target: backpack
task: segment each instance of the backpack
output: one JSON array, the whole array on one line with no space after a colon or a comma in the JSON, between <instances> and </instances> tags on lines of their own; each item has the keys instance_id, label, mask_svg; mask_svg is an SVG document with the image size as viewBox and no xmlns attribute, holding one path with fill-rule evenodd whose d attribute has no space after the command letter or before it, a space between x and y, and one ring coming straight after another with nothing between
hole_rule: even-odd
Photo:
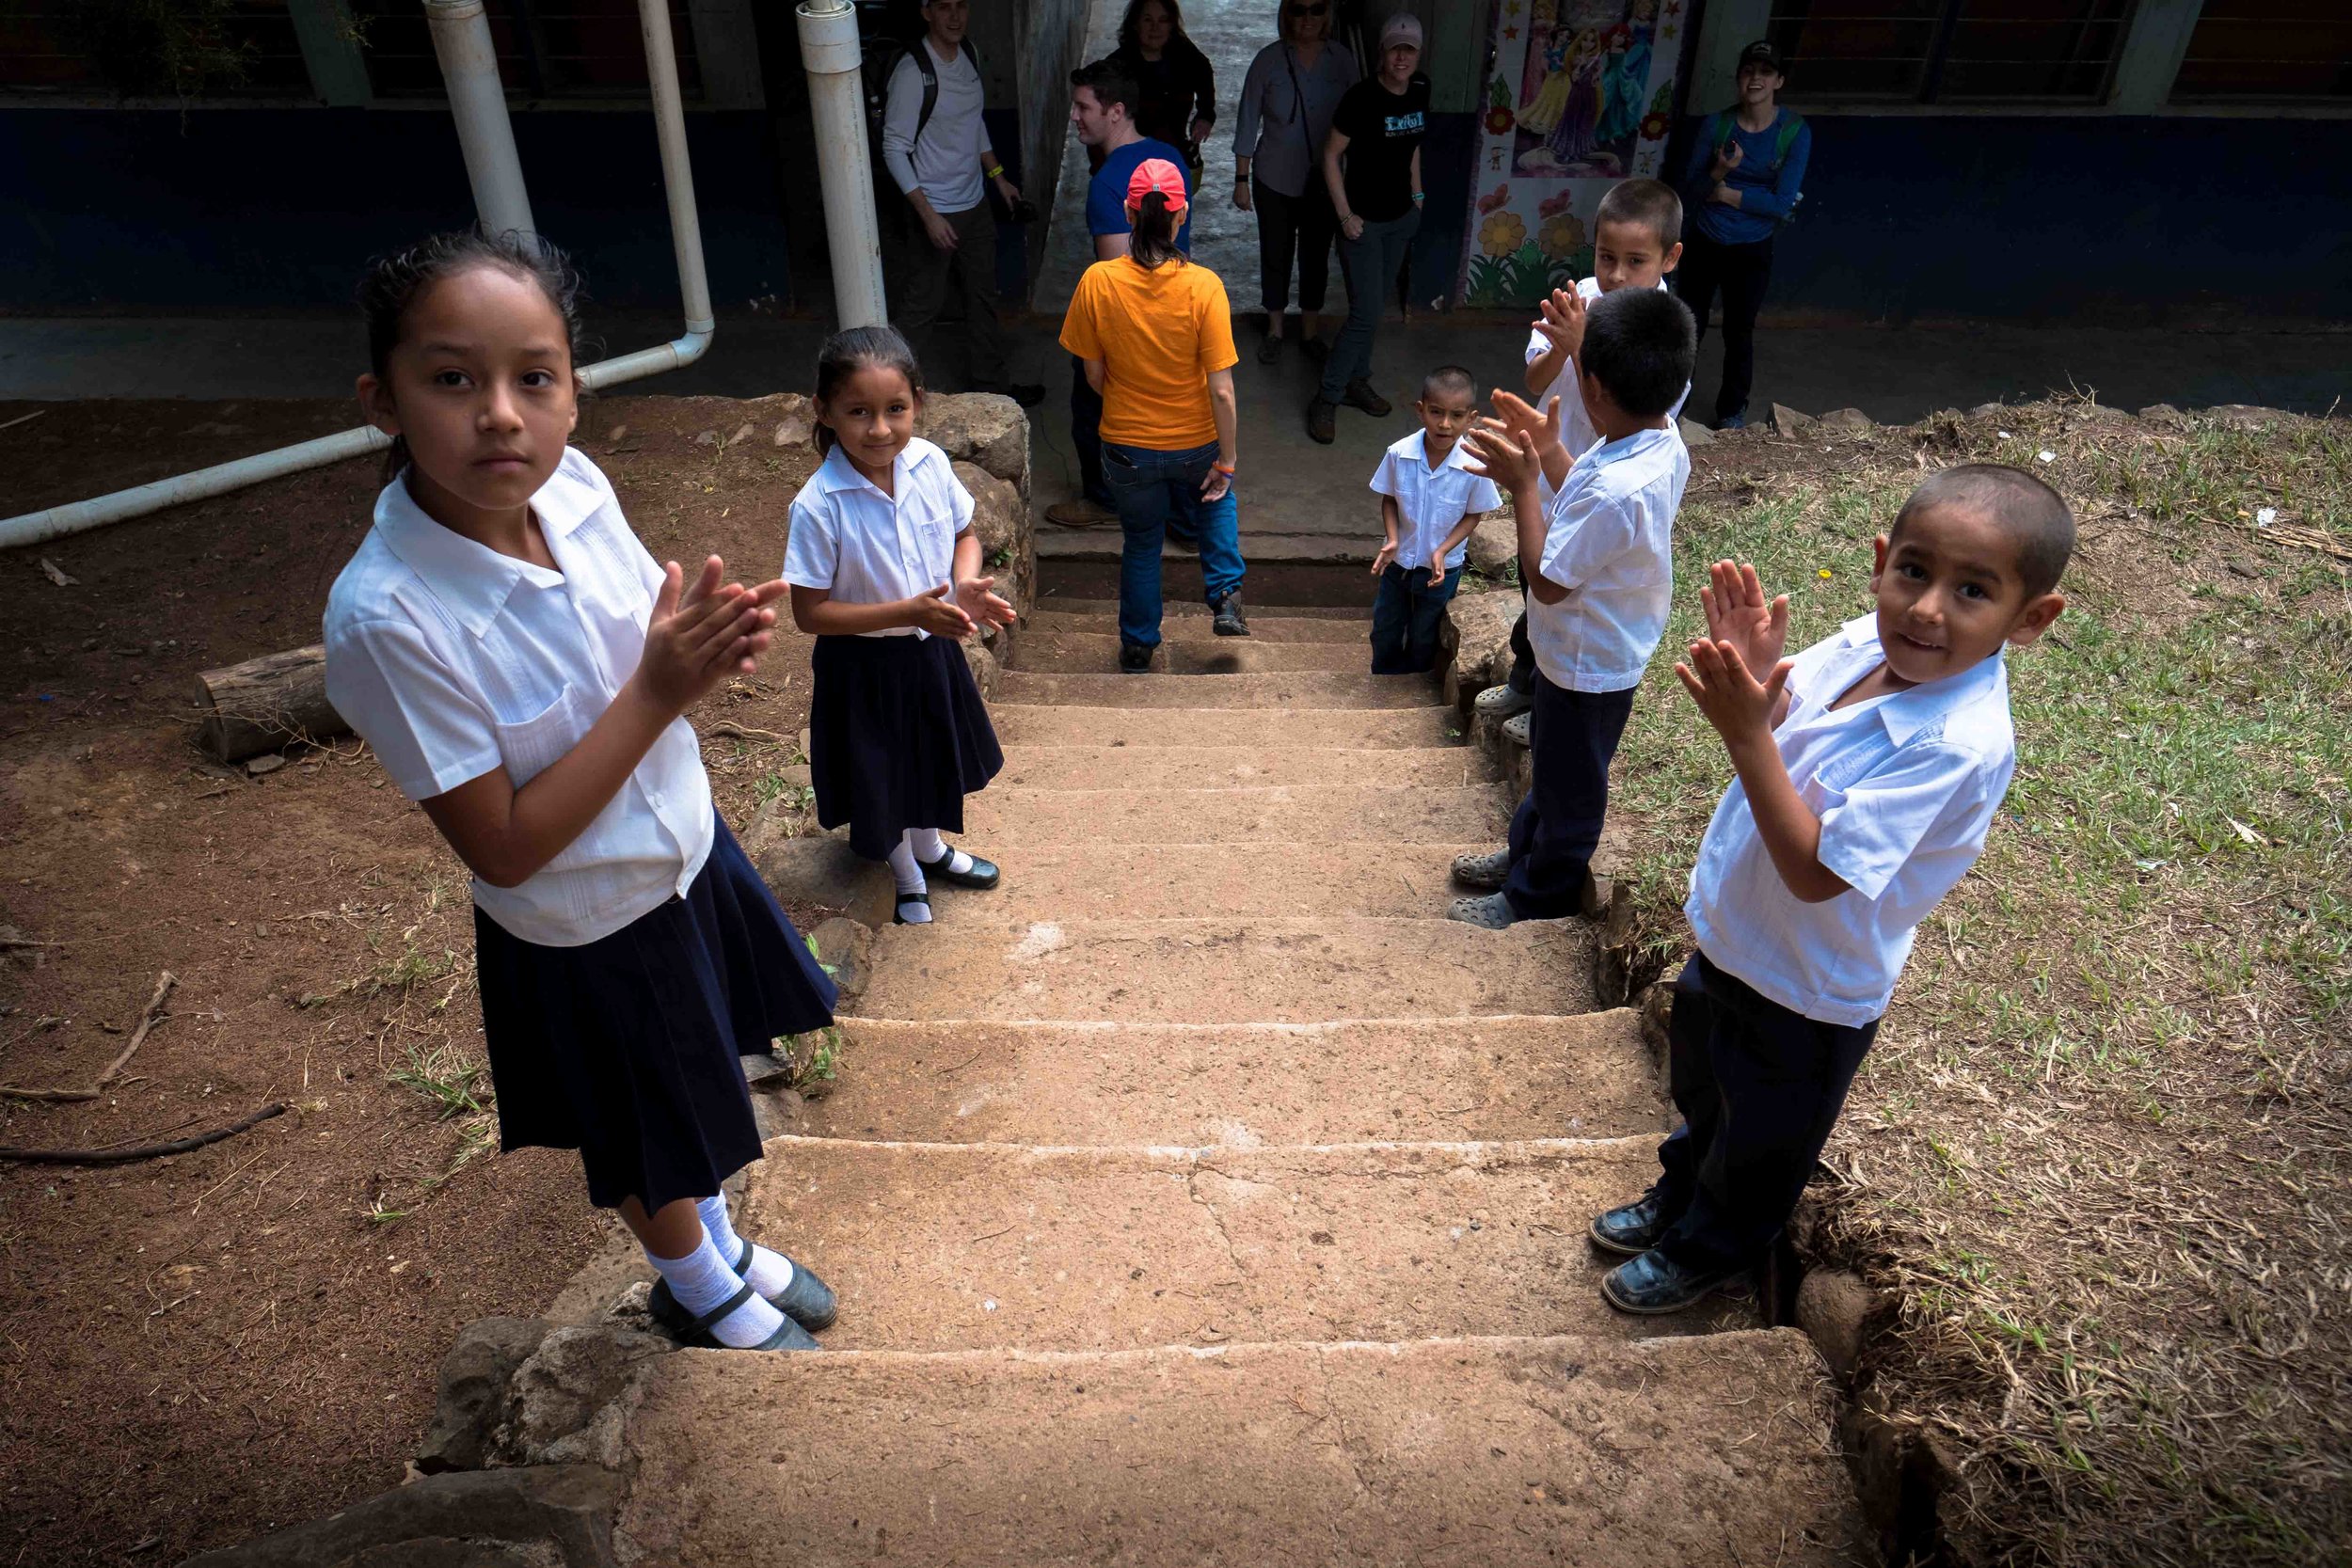
<instances>
[{"instance_id":1,"label":"backpack","mask_svg":"<svg viewBox=\"0 0 2352 1568\"><path fill-rule=\"evenodd\" d=\"M862 72L869 131L869 144L879 158L882 133L886 113L889 82L902 58L913 58L920 73L923 85L916 127L910 143L918 142L935 110L939 94L939 80L936 64L919 36L912 41L870 41L862 59ZM979 67L977 52L968 37L959 46L977 71Z\"/></svg>"},{"instance_id":2,"label":"backpack","mask_svg":"<svg viewBox=\"0 0 2352 1568\"><path fill-rule=\"evenodd\" d=\"M1770 175L1775 179L1786 161L1790 149L1805 124L1803 116L1785 110L1775 136ZM1732 140L1736 122L1729 111L1717 111L1708 117L1706 131L1707 142L1716 155L1721 155ZM1788 214L1774 221L1783 229L1794 221L1804 196L1801 191L1792 201Z\"/></svg>"}]
</instances>

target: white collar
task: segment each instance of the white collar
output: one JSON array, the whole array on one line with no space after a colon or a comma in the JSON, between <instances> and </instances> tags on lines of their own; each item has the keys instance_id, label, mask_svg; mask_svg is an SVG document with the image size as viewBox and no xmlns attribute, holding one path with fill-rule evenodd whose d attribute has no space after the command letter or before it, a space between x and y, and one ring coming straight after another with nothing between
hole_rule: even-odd
<instances>
[{"instance_id":1,"label":"white collar","mask_svg":"<svg viewBox=\"0 0 2352 1568\"><path fill-rule=\"evenodd\" d=\"M562 575L501 553L435 521L416 503L408 488L408 469L405 469L378 494L373 521L385 543L475 638L486 634L519 581L560 581ZM559 467L532 498L531 510L550 541L572 533L601 503L599 493Z\"/></svg>"},{"instance_id":2,"label":"white collar","mask_svg":"<svg viewBox=\"0 0 2352 1568\"><path fill-rule=\"evenodd\" d=\"M1425 473L1433 473L1448 467L1467 468L1466 441L1458 436L1442 462L1433 466L1428 462L1428 436L1425 429L1410 438L1418 443L1417 458Z\"/></svg>"},{"instance_id":3,"label":"white collar","mask_svg":"<svg viewBox=\"0 0 2352 1568\"><path fill-rule=\"evenodd\" d=\"M893 459L893 492L887 495L847 458L846 450L837 441L808 483L810 487L824 495L846 490L865 489L893 504L905 498L905 485L916 465L929 456L921 437L915 437Z\"/></svg>"},{"instance_id":4,"label":"white collar","mask_svg":"<svg viewBox=\"0 0 2352 1568\"><path fill-rule=\"evenodd\" d=\"M1991 693L2005 677L2004 655L1998 649L1974 666L1932 682L1904 689L1879 701L1874 713L1892 739L1899 746L1936 721ZM1841 669L1838 690L1824 694L1823 708L1884 658L1874 610L1847 623L1840 631L1852 652L1849 668L1860 671L1851 676Z\"/></svg>"}]
</instances>

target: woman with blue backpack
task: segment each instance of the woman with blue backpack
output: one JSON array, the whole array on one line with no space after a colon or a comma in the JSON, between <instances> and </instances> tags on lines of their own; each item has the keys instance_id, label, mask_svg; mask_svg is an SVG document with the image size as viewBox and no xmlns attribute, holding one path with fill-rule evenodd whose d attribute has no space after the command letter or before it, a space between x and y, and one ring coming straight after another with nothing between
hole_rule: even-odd
<instances>
[{"instance_id":1,"label":"woman with blue backpack","mask_svg":"<svg viewBox=\"0 0 2352 1568\"><path fill-rule=\"evenodd\" d=\"M1757 41L1741 50L1738 69L1738 103L1706 118L1694 141L1682 183L1686 208L1685 250L1674 278L1703 336L1718 291L1723 296L1724 361L1722 381L1715 404L1716 429L1744 427L1754 371L1754 329L1770 278L1775 236L1795 214L1813 140L1804 118L1776 104L1784 77L1783 61L1769 41Z\"/></svg>"}]
</instances>

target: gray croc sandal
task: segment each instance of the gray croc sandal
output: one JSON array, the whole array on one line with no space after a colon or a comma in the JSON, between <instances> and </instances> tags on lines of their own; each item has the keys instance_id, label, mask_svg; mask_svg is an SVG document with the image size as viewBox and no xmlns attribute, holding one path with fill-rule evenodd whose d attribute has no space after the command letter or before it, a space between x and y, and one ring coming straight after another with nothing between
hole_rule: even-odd
<instances>
[{"instance_id":1,"label":"gray croc sandal","mask_svg":"<svg viewBox=\"0 0 2352 1568\"><path fill-rule=\"evenodd\" d=\"M1455 857L1451 865L1451 874L1454 880L1466 886L1492 892L1500 892L1507 883L1510 863L1510 851L1507 847L1486 853L1468 853Z\"/></svg>"},{"instance_id":2,"label":"gray croc sandal","mask_svg":"<svg viewBox=\"0 0 2352 1568\"><path fill-rule=\"evenodd\" d=\"M793 1268L793 1279L780 1294L763 1298L805 1330L816 1332L830 1328L837 1320L837 1301L834 1291L803 1264L782 1254ZM742 1251L732 1266L739 1276L742 1276L751 1263L755 1243L745 1239Z\"/></svg>"},{"instance_id":3,"label":"gray croc sandal","mask_svg":"<svg viewBox=\"0 0 2352 1568\"><path fill-rule=\"evenodd\" d=\"M810 1351L823 1348L805 1329L787 1316L774 1334L755 1346L732 1347L716 1338L710 1328L752 1299L755 1291L748 1284L742 1285L717 1307L697 1317L689 1313L664 1280L658 1280L648 1299L648 1309L656 1319L688 1348L724 1350L740 1349L758 1351Z\"/></svg>"},{"instance_id":4,"label":"gray croc sandal","mask_svg":"<svg viewBox=\"0 0 2352 1568\"><path fill-rule=\"evenodd\" d=\"M1448 910L1446 917L1486 929L1505 929L1518 920L1505 894L1498 892L1480 897L1454 898Z\"/></svg>"}]
</instances>

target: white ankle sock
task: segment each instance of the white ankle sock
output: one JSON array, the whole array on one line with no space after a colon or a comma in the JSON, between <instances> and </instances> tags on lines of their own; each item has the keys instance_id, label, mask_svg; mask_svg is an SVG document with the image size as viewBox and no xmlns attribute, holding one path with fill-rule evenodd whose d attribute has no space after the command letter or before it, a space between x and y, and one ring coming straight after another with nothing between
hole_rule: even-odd
<instances>
[{"instance_id":1,"label":"white ankle sock","mask_svg":"<svg viewBox=\"0 0 2352 1568\"><path fill-rule=\"evenodd\" d=\"M915 854L909 842L910 834L903 834L899 843L889 851L887 861L895 879L897 892L902 895L928 892L927 879L916 863ZM897 905L897 916L906 924L929 924L932 917L927 902L901 902Z\"/></svg>"},{"instance_id":2,"label":"white ankle sock","mask_svg":"<svg viewBox=\"0 0 2352 1568\"><path fill-rule=\"evenodd\" d=\"M969 873L974 863L971 856L961 849L950 850L945 844L939 830L935 828L907 829L906 839L918 862L935 865L943 854L949 857L947 870L959 875Z\"/></svg>"},{"instance_id":3,"label":"white ankle sock","mask_svg":"<svg viewBox=\"0 0 2352 1568\"><path fill-rule=\"evenodd\" d=\"M763 1297L772 1298L790 1287L795 1270L789 1259L754 1243L750 1259L740 1272L740 1278ZM732 1227L723 1195L698 1200L697 1207L711 1240L724 1260L742 1257L744 1243Z\"/></svg>"},{"instance_id":4,"label":"white ankle sock","mask_svg":"<svg viewBox=\"0 0 2352 1568\"><path fill-rule=\"evenodd\" d=\"M746 1283L732 1270L706 1230L698 1245L681 1259L664 1259L646 1251L647 1259L664 1278L682 1307L697 1318L723 1304ZM755 1293L708 1329L723 1344L737 1349L758 1345L775 1334L785 1321L780 1312Z\"/></svg>"}]
</instances>

